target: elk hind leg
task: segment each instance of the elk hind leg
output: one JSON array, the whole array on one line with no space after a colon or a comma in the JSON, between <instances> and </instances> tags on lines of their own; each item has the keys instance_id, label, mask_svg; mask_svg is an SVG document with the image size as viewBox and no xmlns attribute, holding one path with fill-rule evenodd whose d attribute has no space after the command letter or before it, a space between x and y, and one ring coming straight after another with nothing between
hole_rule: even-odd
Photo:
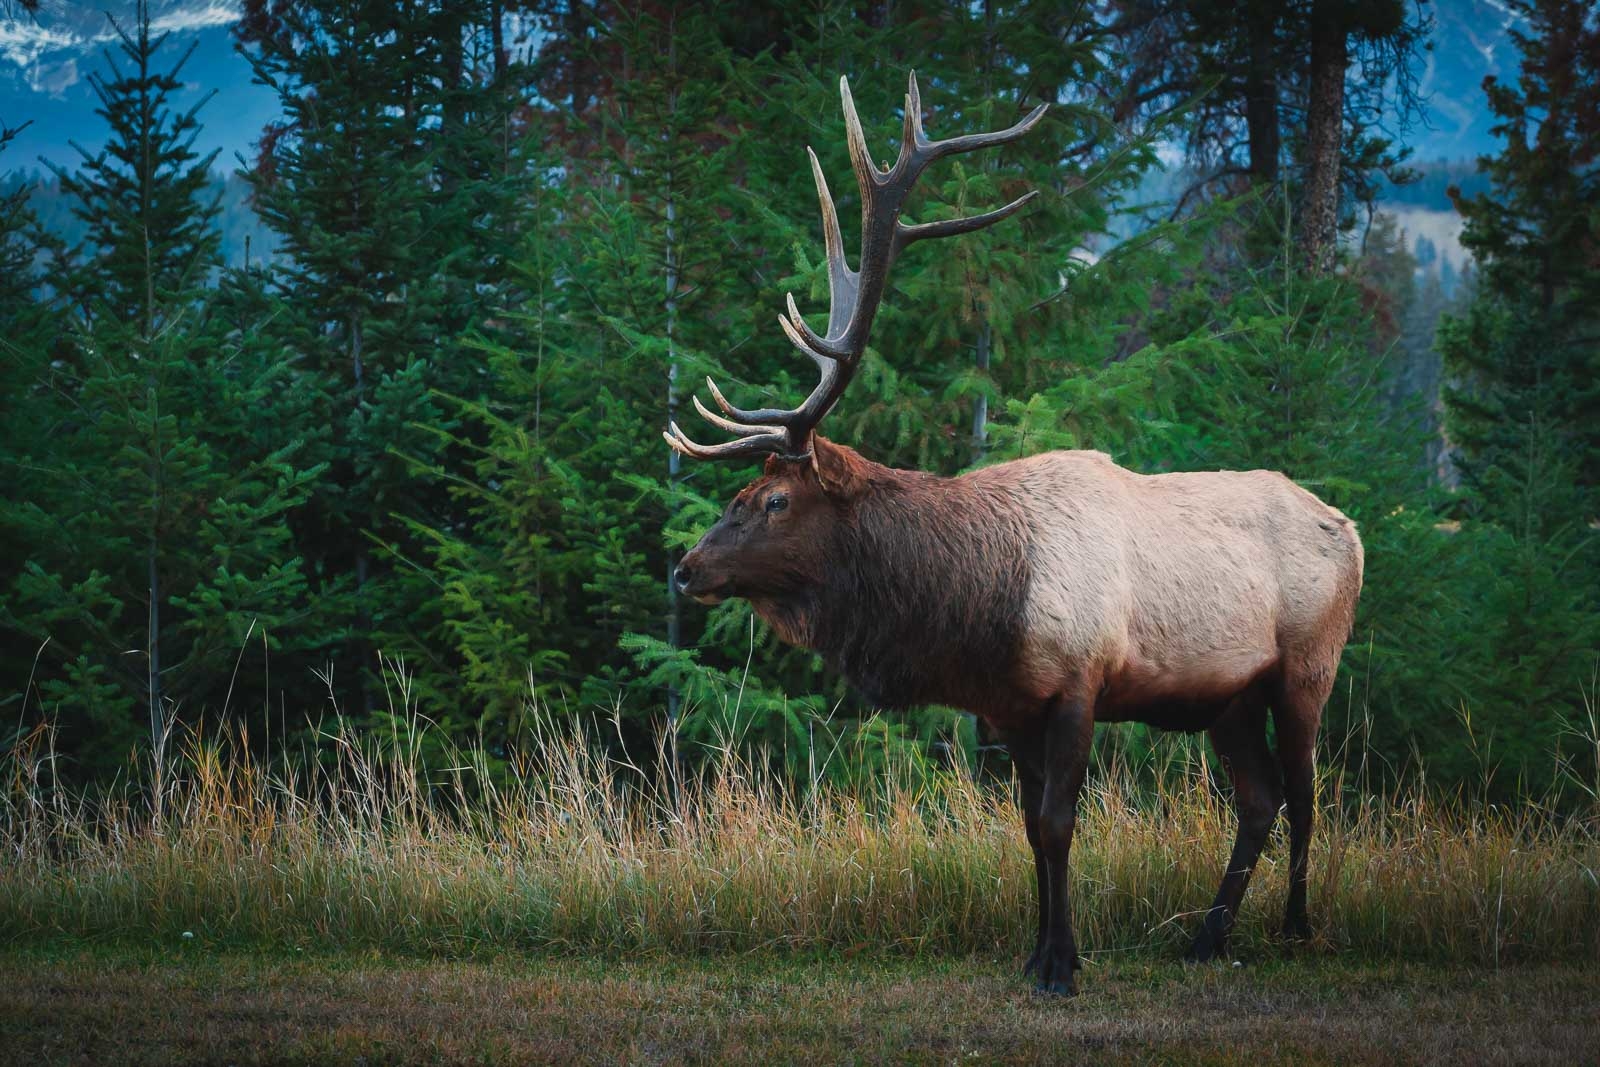
<instances>
[{"instance_id":1,"label":"elk hind leg","mask_svg":"<svg viewBox=\"0 0 1600 1067\"><path fill-rule=\"evenodd\" d=\"M1307 890L1309 851L1315 808L1315 745L1320 719L1333 682L1333 670L1287 675L1272 706L1278 753L1285 785L1290 851L1289 882L1283 930L1286 939L1309 940L1311 932L1307 911Z\"/></svg>"},{"instance_id":2,"label":"elk hind leg","mask_svg":"<svg viewBox=\"0 0 1600 1067\"><path fill-rule=\"evenodd\" d=\"M1210 728L1209 735L1214 752L1231 777L1238 824L1236 840L1217 893L1186 958L1201 963L1223 954L1251 874L1283 802L1284 791L1280 772L1266 741L1266 704L1262 694L1253 689L1235 698L1221 717Z\"/></svg>"}]
</instances>

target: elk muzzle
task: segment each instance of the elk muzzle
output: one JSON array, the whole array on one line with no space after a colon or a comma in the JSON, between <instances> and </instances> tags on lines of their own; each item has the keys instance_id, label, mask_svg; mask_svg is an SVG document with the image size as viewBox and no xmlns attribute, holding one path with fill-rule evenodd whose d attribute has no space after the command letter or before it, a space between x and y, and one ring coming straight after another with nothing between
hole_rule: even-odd
<instances>
[{"instance_id":1,"label":"elk muzzle","mask_svg":"<svg viewBox=\"0 0 1600 1067\"><path fill-rule=\"evenodd\" d=\"M683 557L673 574L673 582L678 592L703 604L715 605L727 598L726 583L715 574L716 568L709 566L704 554L698 545Z\"/></svg>"}]
</instances>

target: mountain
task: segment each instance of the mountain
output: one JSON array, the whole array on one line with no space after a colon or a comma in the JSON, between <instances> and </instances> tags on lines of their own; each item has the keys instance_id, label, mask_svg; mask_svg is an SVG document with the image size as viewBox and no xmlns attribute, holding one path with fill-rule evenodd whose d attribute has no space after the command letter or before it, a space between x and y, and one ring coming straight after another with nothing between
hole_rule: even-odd
<instances>
[{"instance_id":1,"label":"mountain","mask_svg":"<svg viewBox=\"0 0 1600 1067\"><path fill-rule=\"evenodd\" d=\"M1412 126L1401 139L1412 146L1417 160L1470 159L1497 151L1496 139L1488 132L1493 120L1487 109L1482 86L1486 76L1516 77L1519 55L1511 33L1521 20L1499 0L1440 0L1426 7L1434 19L1433 33L1420 70L1414 73L1424 110L1421 122Z\"/></svg>"}]
</instances>

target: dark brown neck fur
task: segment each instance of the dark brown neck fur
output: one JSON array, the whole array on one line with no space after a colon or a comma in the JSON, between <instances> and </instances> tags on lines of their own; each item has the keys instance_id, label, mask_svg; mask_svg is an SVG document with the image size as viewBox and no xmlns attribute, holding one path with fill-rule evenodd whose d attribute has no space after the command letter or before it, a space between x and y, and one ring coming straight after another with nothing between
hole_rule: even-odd
<instances>
[{"instance_id":1,"label":"dark brown neck fur","mask_svg":"<svg viewBox=\"0 0 1600 1067\"><path fill-rule=\"evenodd\" d=\"M819 476L849 483L849 502L824 553L827 560L822 583L782 598L756 600L755 609L786 641L814 649L880 707L897 707L941 703L980 712L994 701L1014 671L1029 578L1024 521L1014 503L1003 495L969 481L887 468L834 445L840 455Z\"/></svg>"}]
</instances>

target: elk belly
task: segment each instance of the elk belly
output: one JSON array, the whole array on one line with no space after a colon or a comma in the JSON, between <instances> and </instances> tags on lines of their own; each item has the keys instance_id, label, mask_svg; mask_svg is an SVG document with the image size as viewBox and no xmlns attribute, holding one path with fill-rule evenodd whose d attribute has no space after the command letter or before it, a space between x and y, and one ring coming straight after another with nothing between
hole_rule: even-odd
<instances>
[{"instance_id":1,"label":"elk belly","mask_svg":"<svg viewBox=\"0 0 1600 1067\"><path fill-rule=\"evenodd\" d=\"M1098 721L1139 721L1170 730L1196 731L1208 728L1233 700L1259 682L1277 666L1277 651L1269 645L1263 648L1216 648L1200 653L1189 650L1177 659L1134 655L1107 678L1095 713Z\"/></svg>"}]
</instances>

